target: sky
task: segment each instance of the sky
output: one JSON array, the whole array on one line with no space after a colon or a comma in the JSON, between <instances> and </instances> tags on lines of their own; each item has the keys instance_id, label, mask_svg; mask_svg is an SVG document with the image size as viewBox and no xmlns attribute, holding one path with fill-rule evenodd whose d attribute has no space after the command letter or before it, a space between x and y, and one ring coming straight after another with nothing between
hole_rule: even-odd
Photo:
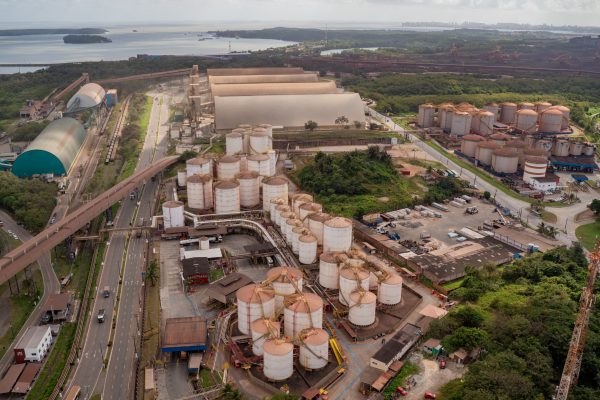
<instances>
[{"instance_id":1,"label":"sky","mask_svg":"<svg viewBox=\"0 0 600 400\"><path fill-rule=\"evenodd\" d=\"M31 27L80 27L84 24L102 27L107 27L122 24L145 23L195 23L213 26L223 26L222 22L234 22L242 26L321 26L325 24L373 27L380 25L392 26L406 21L473 22L495 23L500 22L563 25L600 26L600 0L0 0L0 28Z\"/></svg>"}]
</instances>

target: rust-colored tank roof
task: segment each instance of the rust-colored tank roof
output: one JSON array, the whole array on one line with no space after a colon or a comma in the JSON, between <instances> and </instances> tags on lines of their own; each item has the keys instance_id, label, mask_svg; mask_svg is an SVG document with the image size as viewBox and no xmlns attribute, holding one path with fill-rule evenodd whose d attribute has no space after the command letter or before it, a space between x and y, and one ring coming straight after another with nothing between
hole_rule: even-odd
<instances>
[{"instance_id":1,"label":"rust-colored tank roof","mask_svg":"<svg viewBox=\"0 0 600 400\"><path fill-rule=\"evenodd\" d=\"M518 104L521 106L534 106L534 104L530 102L522 102Z\"/></svg>"},{"instance_id":2,"label":"rust-colored tank roof","mask_svg":"<svg viewBox=\"0 0 600 400\"><path fill-rule=\"evenodd\" d=\"M325 222L331 219L331 217L329 214L322 212L316 212L318 213L314 213L307 216L308 219L311 220L324 223Z\"/></svg>"},{"instance_id":3,"label":"rust-colored tank roof","mask_svg":"<svg viewBox=\"0 0 600 400\"><path fill-rule=\"evenodd\" d=\"M249 135L252 137L268 137L268 135L265 130L265 132L260 132L254 131Z\"/></svg>"},{"instance_id":4,"label":"rust-colored tank roof","mask_svg":"<svg viewBox=\"0 0 600 400\"><path fill-rule=\"evenodd\" d=\"M270 200L270 203L273 204L283 205L287 203L286 202L285 199L278 197Z\"/></svg>"},{"instance_id":5,"label":"rust-colored tank roof","mask_svg":"<svg viewBox=\"0 0 600 400\"><path fill-rule=\"evenodd\" d=\"M242 134L245 133L246 129L242 128L236 128L232 130L231 133L238 133Z\"/></svg>"},{"instance_id":6,"label":"rust-colored tank roof","mask_svg":"<svg viewBox=\"0 0 600 400\"><path fill-rule=\"evenodd\" d=\"M511 140L506 143L505 147L510 148L525 148L529 145L527 143L522 140L517 140Z\"/></svg>"},{"instance_id":7,"label":"rust-colored tank roof","mask_svg":"<svg viewBox=\"0 0 600 400\"><path fill-rule=\"evenodd\" d=\"M518 116L519 115L524 115L537 116L537 112L533 110L529 109L521 109L517 111Z\"/></svg>"},{"instance_id":8,"label":"rust-colored tank roof","mask_svg":"<svg viewBox=\"0 0 600 400\"><path fill-rule=\"evenodd\" d=\"M456 116L465 116L469 115L469 113L464 111L457 111L453 114Z\"/></svg>"},{"instance_id":9,"label":"rust-colored tank roof","mask_svg":"<svg viewBox=\"0 0 600 400\"><path fill-rule=\"evenodd\" d=\"M489 136L489 138L493 140L507 140L511 138L512 137L508 135L503 133L496 133Z\"/></svg>"},{"instance_id":10,"label":"rust-colored tank roof","mask_svg":"<svg viewBox=\"0 0 600 400\"><path fill-rule=\"evenodd\" d=\"M470 135L467 135L463 136L463 140L472 141L481 141L485 139L482 136L469 134Z\"/></svg>"},{"instance_id":11,"label":"rust-colored tank roof","mask_svg":"<svg viewBox=\"0 0 600 400\"><path fill-rule=\"evenodd\" d=\"M271 332L271 331L275 331L280 332L280 328L281 326L280 322L262 318L256 320L252 322L250 326L251 330L260 334L267 334Z\"/></svg>"},{"instance_id":12,"label":"rust-colored tank roof","mask_svg":"<svg viewBox=\"0 0 600 400\"><path fill-rule=\"evenodd\" d=\"M317 295L313 293L307 292L299 295L293 300L293 302L286 307L290 310L294 312L298 312L302 313L313 312L323 309L323 300Z\"/></svg>"},{"instance_id":13,"label":"rust-colored tank roof","mask_svg":"<svg viewBox=\"0 0 600 400\"><path fill-rule=\"evenodd\" d=\"M265 161L269 160L269 156L264 154L254 154L256 155L251 155L247 157L247 160L252 161Z\"/></svg>"},{"instance_id":14,"label":"rust-colored tank roof","mask_svg":"<svg viewBox=\"0 0 600 400\"><path fill-rule=\"evenodd\" d=\"M303 226L299 226L292 229L292 232L300 234L303 234L304 232L308 232L310 231Z\"/></svg>"},{"instance_id":15,"label":"rust-colored tank roof","mask_svg":"<svg viewBox=\"0 0 600 400\"><path fill-rule=\"evenodd\" d=\"M359 291L355 291L350 294L350 299L351 303L368 304L376 302L377 297L374 293L366 291L364 292Z\"/></svg>"},{"instance_id":16,"label":"rust-colored tank roof","mask_svg":"<svg viewBox=\"0 0 600 400\"><path fill-rule=\"evenodd\" d=\"M262 287L256 284L249 284L237 290L236 295L237 299L247 303L263 303L268 301L274 298L274 296L271 292L267 291Z\"/></svg>"},{"instance_id":17,"label":"rust-colored tank roof","mask_svg":"<svg viewBox=\"0 0 600 400\"><path fill-rule=\"evenodd\" d=\"M258 126L262 128L268 129L273 127L272 126L271 124L259 124Z\"/></svg>"},{"instance_id":18,"label":"rust-colored tank roof","mask_svg":"<svg viewBox=\"0 0 600 400\"><path fill-rule=\"evenodd\" d=\"M308 345L321 345L329 341L329 335L324 329L316 328L310 328L303 331L302 330L303 342Z\"/></svg>"},{"instance_id":19,"label":"rust-colored tank roof","mask_svg":"<svg viewBox=\"0 0 600 400\"><path fill-rule=\"evenodd\" d=\"M403 280L401 276L397 274L390 274L383 282L389 285L399 285L403 284Z\"/></svg>"},{"instance_id":20,"label":"rust-colored tank roof","mask_svg":"<svg viewBox=\"0 0 600 400\"><path fill-rule=\"evenodd\" d=\"M184 205L184 203L180 201L168 201L164 203L163 202L163 207L168 208L174 208L183 207Z\"/></svg>"},{"instance_id":21,"label":"rust-colored tank roof","mask_svg":"<svg viewBox=\"0 0 600 400\"><path fill-rule=\"evenodd\" d=\"M423 103L425 104L421 104L420 107L425 108L435 108L435 106L433 104L429 103Z\"/></svg>"},{"instance_id":22,"label":"rust-colored tank roof","mask_svg":"<svg viewBox=\"0 0 600 400\"><path fill-rule=\"evenodd\" d=\"M265 128L261 127L257 127L252 129L253 133L265 133L268 131Z\"/></svg>"},{"instance_id":23,"label":"rust-colored tank roof","mask_svg":"<svg viewBox=\"0 0 600 400\"><path fill-rule=\"evenodd\" d=\"M290 206L284 203L285 204L281 204L275 207L276 210L282 212L287 212L291 210Z\"/></svg>"},{"instance_id":24,"label":"rust-colored tank roof","mask_svg":"<svg viewBox=\"0 0 600 400\"><path fill-rule=\"evenodd\" d=\"M287 179L277 176L273 176L275 177L267 177L262 180L263 185L278 186L288 184L288 183Z\"/></svg>"},{"instance_id":25,"label":"rust-colored tank roof","mask_svg":"<svg viewBox=\"0 0 600 400\"><path fill-rule=\"evenodd\" d=\"M494 113L491 112L487 110L483 110L478 112L478 115L483 116L494 116Z\"/></svg>"},{"instance_id":26,"label":"rust-colored tank roof","mask_svg":"<svg viewBox=\"0 0 600 400\"><path fill-rule=\"evenodd\" d=\"M342 217L335 217L330 219L323 223L328 227L333 228L343 228L352 227L352 222L350 219Z\"/></svg>"},{"instance_id":27,"label":"rust-colored tank roof","mask_svg":"<svg viewBox=\"0 0 600 400\"><path fill-rule=\"evenodd\" d=\"M502 148L494 150L493 155L497 156L506 157L517 157L518 155L516 149L512 148Z\"/></svg>"},{"instance_id":28,"label":"rust-colored tank roof","mask_svg":"<svg viewBox=\"0 0 600 400\"><path fill-rule=\"evenodd\" d=\"M316 237L311 234L306 234L308 235L303 235L299 237L299 241L306 243L310 243L315 242L317 241Z\"/></svg>"},{"instance_id":29,"label":"rust-colored tank roof","mask_svg":"<svg viewBox=\"0 0 600 400\"><path fill-rule=\"evenodd\" d=\"M501 147L500 144L497 143L492 141L482 141L484 142L479 142L478 147L483 148L493 149L497 149Z\"/></svg>"},{"instance_id":30,"label":"rust-colored tank roof","mask_svg":"<svg viewBox=\"0 0 600 400\"><path fill-rule=\"evenodd\" d=\"M547 151L543 149L535 148L528 148L523 151L523 153L526 155L538 156L547 155Z\"/></svg>"},{"instance_id":31,"label":"rust-colored tank roof","mask_svg":"<svg viewBox=\"0 0 600 400\"><path fill-rule=\"evenodd\" d=\"M499 104L502 106L513 107L517 107L517 104L510 102L504 102Z\"/></svg>"},{"instance_id":32,"label":"rust-colored tank roof","mask_svg":"<svg viewBox=\"0 0 600 400\"><path fill-rule=\"evenodd\" d=\"M547 106L549 107L553 105L549 102L543 101L539 101L534 103L536 105L543 106Z\"/></svg>"},{"instance_id":33,"label":"rust-colored tank roof","mask_svg":"<svg viewBox=\"0 0 600 400\"><path fill-rule=\"evenodd\" d=\"M548 161L546 157L536 156L527 156L525 159L526 164L527 163L538 164L547 164Z\"/></svg>"},{"instance_id":34,"label":"rust-colored tank roof","mask_svg":"<svg viewBox=\"0 0 600 400\"><path fill-rule=\"evenodd\" d=\"M195 157L197 158L190 159L186 161L186 164L191 165L203 165L210 162L209 161L209 160L202 157Z\"/></svg>"},{"instance_id":35,"label":"rust-colored tank roof","mask_svg":"<svg viewBox=\"0 0 600 400\"><path fill-rule=\"evenodd\" d=\"M233 132L233 131L225 136L228 138L242 138L243 136L244 135L240 132Z\"/></svg>"},{"instance_id":36,"label":"rust-colored tank roof","mask_svg":"<svg viewBox=\"0 0 600 400\"><path fill-rule=\"evenodd\" d=\"M194 174L188 177L187 178L187 182L190 183L206 183L211 181L212 180L212 176L208 174Z\"/></svg>"},{"instance_id":37,"label":"rust-colored tank roof","mask_svg":"<svg viewBox=\"0 0 600 400\"><path fill-rule=\"evenodd\" d=\"M240 180L252 179L256 179L260 176L258 172L254 171L244 171L237 174L236 173L236 178Z\"/></svg>"},{"instance_id":38,"label":"rust-colored tank roof","mask_svg":"<svg viewBox=\"0 0 600 400\"><path fill-rule=\"evenodd\" d=\"M292 343L287 342L280 339L269 339L264 342L263 347L264 352L269 354L276 355L284 355L288 354L293 351L294 347Z\"/></svg>"},{"instance_id":39,"label":"rust-colored tank roof","mask_svg":"<svg viewBox=\"0 0 600 400\"><path fill-rule=\"evenodd\" d=\"M561 105L555 105L557 106L552 106L551 109L558 110L562 112L570 112L570 109L568 107Z\"/></svg>"},{"instance_id":40,"label":"rust-colored tank roof","mask_svg":"<svg viewBox=\"0 0 600 400\"><path fill-rule=\"evenodd\" d=\"M238 188L240 183L235 180L225 180L219 182L214 185L214 189L221 189L221 190Z\"/></svg>"},{"instance_id":41,"label":"rust-colored tank roof","mask_svg":"<svg viewBox=\"0 0 600 400\"><path fill-rule=\"evenodd\" d=\"M364 269L360 268L343 268L340 272L341 276L347 279L355 279L358 277L359 280L369 279L370 273Z\"/></svg>"},{"instance_id":42,"label":"rust-colored tank roof","mask_svg":"<svg viewBox=\"0 0 600 400\"><path fill-rule=\"evenodd\" d=\"M324 262L329 263L338 263L338 262L337 258L344 253L336 252L324 252L320 254L319 259Z\"/></svg>"},{"instance_id":43,"label":"rust-colored tank roof","mask_svg":"<svg viewBox=\"0 0 600 400\"><path fill-rule=\"evenodd\" d=\"M294 216L292 216L285 221L286 225L295 226L301 226L303 222Z\"/></svg>"},{"instance_id":44,"label":"rust-colored tank roof","mask_svg":"<svg viewBox=\"0 0 600 400\"><path fill-rule=\"evenodd\" d=\"M317 203L307 202L308 203L303 203L299 208L306 211L311 211L318 212L322 211L322 205Z\"/></svg>"},{"instance_id":45,"label":"rust-colored tank roof","mask_svg":"<svg viewBox=\"0 0 600 400\"><path fill-rule=\"evenodd\" d=\"M312 202L313 198L313 196L309 194L305 193L296 193L292 195L291 196L292 201L306 200Z\"/></svg>"},{"instance_id":46,"label":"rust-colored tank roof","mask_svg":"<svg viewBox=\"0 0 600 400\"><path fill-rule=\"evenodd\" d=\"M239 123L238 128L247 129L253 128L252 127L252 125L248 124L240 124Z\"/></svg>"},{"instance_id":47,"label":"rust-colored tank roof","mask_svg":"<svg viewBox=\"0 0 600 400\"><path fill-rule=\"evenodd\" d=\"M219 163L233 163L240 162L240 158L236 156L232 155L225 155L219 159Z\"/></svg>"},{"instance_id":48,"label":"rust-colored tank roof","mask_svg":"<svg viewBox=\"0 0 600 400\"><path fill-rule=\"evenodd\" d=\"M542 110L542 115L563 115L562 111L557 108L549 108L543 111ZM554 107L556 107L555 105Z\"/></svg>"},{"instance_id":49,"label":"rust-colored tank roof","mask_svg":"<svg viewBox=\"0 0 600 400\"><path fill-rule=\"evenodd\" d=\"M303 276L302 271L296 268L292 267L283 266L272 268L267 271L267 280L271 281L282 282L290 282L291 280L296 281L300 280Z\"/></svg>"}]
</instances>

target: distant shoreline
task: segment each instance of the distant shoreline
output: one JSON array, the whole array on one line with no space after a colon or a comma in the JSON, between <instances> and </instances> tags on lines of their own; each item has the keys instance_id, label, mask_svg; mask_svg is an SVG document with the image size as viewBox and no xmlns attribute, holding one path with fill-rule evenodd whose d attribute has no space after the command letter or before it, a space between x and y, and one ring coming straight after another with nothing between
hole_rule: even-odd
<instances>
[{"instance_id":1,"label":"distant shoreline","mask_svg":"<svg viewBox=\"0 0 600 400\"><path fill-rule=\"evenodd\" d=\"M0 36L20 36L43 35L58 35L60 34L65 35L94 35L108 33L108 30L100 28L89 28L67 29L62 29L16 29L0 30Z\"/></svg>"},{"instance_id":2,"label":"distant shoreline","mask_svg":"<svg viewBox=\"0 0 600 400\"><path fill-rule=\"evenodd\" d=\"M72 35L67 35L63 37L64 44L90 44L107 43L111 43L112 41L111 39L98 35L76 35L70 34Z\"/></svg>"}]
</instances>

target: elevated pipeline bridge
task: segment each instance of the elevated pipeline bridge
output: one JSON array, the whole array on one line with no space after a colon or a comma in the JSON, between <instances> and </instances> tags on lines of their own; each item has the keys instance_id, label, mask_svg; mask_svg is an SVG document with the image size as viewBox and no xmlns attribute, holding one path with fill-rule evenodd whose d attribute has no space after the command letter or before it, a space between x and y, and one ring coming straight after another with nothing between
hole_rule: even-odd
<instances>
[{"instance_id":1,"label":"elevated pipeline bridge","mask_svg":"<svg viewBox=\"0 0 600 400\"><path fill-rule=\"evenodd\" d=\"M61 243L118 201L126 197L135 188L160 172L177 160L178 156L170 156L162 159L135 173L130 177L126 179L79 208L72 213L67 215L63 219L52 225L34 237L0 258L0 285L5 282L57 245Z\"/></svg>"}]
</instances>

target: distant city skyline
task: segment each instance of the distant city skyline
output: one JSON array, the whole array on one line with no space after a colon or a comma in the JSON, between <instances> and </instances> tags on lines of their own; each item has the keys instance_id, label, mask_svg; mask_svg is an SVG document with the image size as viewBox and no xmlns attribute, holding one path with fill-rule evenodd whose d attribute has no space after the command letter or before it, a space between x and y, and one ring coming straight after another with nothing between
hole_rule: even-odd
<instances>
[{"instance_id":1,"label":"distant city skyline","mask_svg":"<svg viewBox=\"0 0 600 400\"><path fill-rule=\"evenodd\" d=\"M486 23L518 23L560 25L599 26L600 1L596 0L306 0L300 1L288 0L104 0L100 2L88 0L0 0L0 28L14 28L19 22L26 22L29 27L63 27L90 24L97 26L108 26L116 24L165 23L185 23L217 26L221 23L237 23L261 26L319 26L327 23L374 27L378 24L391 25L406 22L431 21L453 23L460 23L468 21Z\"/></svg>"}]
</instances>

